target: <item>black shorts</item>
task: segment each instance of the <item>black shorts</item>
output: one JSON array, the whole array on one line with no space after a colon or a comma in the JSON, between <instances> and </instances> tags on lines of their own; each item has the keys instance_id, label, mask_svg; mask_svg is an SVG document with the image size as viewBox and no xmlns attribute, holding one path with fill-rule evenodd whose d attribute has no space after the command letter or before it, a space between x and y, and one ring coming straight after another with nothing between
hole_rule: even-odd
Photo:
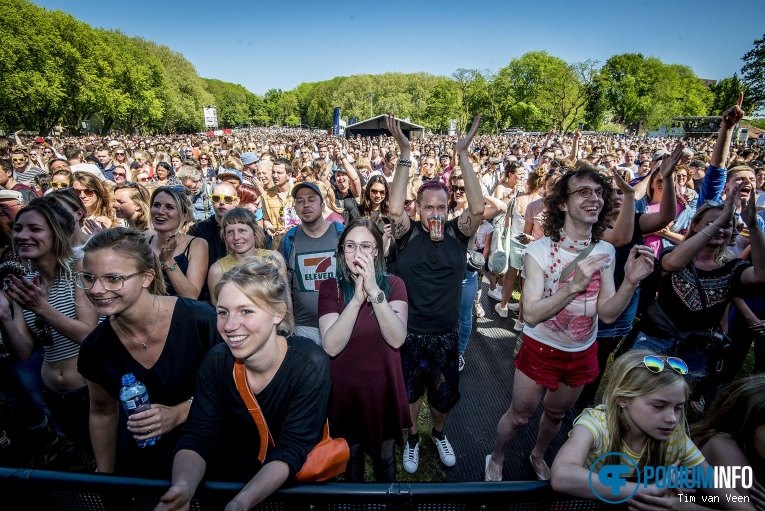
<instances>
[{"instance_id":1,"label":"black shorts","mask_svg":"<svg viewBox=\"0 0 765 511\"><path fill-rule=\"evenodd\" d=\"M429 405L441 413L448 413L451 409L460 399L459 388L459 338L458 327L450 332L440 335L435 335L408 333L404 344L400 349L404 378L409 402L414 403L427 392Z\"/></svg>"}]
</instances>

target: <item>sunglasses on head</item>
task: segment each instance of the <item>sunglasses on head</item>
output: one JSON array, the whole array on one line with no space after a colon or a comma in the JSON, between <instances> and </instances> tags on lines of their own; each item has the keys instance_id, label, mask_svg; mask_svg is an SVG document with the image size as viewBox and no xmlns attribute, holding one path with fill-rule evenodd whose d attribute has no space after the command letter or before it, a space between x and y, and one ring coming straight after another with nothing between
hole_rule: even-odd
<instances>
[{"instance_id":1,"label":"sunglasses on head","mask_svg":"<svg viewBox=\"0 0 765 511\"><path fill-rule=\"evenodd\" d=\"M211 197L212 202L216 204L217 204L223 201L224 203L229 205L233 203L238 197L237 196L223 195L213 194Z\"/></svg>"},{"instance_id":2,"label":"sunglasses on head","mask_svg":"<svg viewBox=\"0 0 765 511\"><path fill-rule=\"evenodd\" d=\"M682 375L688 374L688 366L682 359L675 357L668 357L664 358L653 355L644 356L643 363L648 370L654 373L661 373L665 368L665 361L668 366L676 372Z\"/></svg>"}]
</instances>

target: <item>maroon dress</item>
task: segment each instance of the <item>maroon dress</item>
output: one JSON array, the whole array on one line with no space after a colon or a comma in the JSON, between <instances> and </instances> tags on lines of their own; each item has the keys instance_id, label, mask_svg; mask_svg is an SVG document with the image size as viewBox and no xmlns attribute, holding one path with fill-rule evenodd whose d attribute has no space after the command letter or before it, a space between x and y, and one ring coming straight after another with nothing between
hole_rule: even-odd
<instances>
[{"instance_id":1,"label":"maroon dress","mask_svg":"<svg viewBox=\"0 0 765 511\"><path fill-rule=\"evenodd\" d=\"M330 360L332 383L328 412L331 436L345 438L350 445L361 444L366 452L376 455L380 455L382 442L388 439L394 439L398 445L403 445L402 430L412 425L399 352L385 342L377 319L374 315L372 304L365 302L359 311L350 339L342 352ZM319 317L329 313L341 313L345 308L344 298L338 296L338 287L335 279L329 279L322 283L319 296L318 313ZM392 288L387 301L407 301L406 289L402 280L394 276L388 276Z\"/></svg>"}]
</instances>

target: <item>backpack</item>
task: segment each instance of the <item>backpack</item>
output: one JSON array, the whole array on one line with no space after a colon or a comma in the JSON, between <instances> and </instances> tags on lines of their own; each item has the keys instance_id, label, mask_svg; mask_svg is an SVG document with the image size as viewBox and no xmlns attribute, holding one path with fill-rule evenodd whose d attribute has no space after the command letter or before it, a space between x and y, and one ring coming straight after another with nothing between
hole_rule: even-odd
<instances>
[{"instance_id":1,"label":"backpack","mask_svg":"<svg viewBox=\"0 0 765 511\"><path fill-rule=\"evenodd\" d=\"M294 269L290 267L290 258L292 247L297 230L300 225L296 225L291 228L286 235L285 239L284 252L284 257L286 262L289 269L291 270ZM344 224L337 222L332 222L335 226L337 233L339 239L344 229Z\"/></svg>"}]
</instances>

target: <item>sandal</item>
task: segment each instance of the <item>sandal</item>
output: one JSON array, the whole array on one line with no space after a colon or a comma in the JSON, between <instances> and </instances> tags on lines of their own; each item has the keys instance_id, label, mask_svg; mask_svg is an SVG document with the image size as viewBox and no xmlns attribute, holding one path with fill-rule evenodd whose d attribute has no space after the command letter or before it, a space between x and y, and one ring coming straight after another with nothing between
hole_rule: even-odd
<instances>
[{"instance_id":1,"label":"sandal","mask_svg":"<svg viewBox=\"0 0 765 511\"><path fill-rule=\"evenodd\" d=\"M550 479L550 468L543 459L543 463L544 471L539 470L535 464L531 455L530 454L529 460L535 472L537 479L541 481L546 481Z\"/></svg>"},{"instance_id":2,"label":"sandal","mask_svg":"<svg viewBox=\"0 0 765 511\"><path fill-rule=\"evenodd\" d=\"M498 481L502 481L502 477L500 472L500 477L497 479L491 478L488 471L490 462L492 458L492 454L490 454L486 456L485 461L485 476L484 481L489 481L493 482Z\"/></svg>"}]
</instances>

